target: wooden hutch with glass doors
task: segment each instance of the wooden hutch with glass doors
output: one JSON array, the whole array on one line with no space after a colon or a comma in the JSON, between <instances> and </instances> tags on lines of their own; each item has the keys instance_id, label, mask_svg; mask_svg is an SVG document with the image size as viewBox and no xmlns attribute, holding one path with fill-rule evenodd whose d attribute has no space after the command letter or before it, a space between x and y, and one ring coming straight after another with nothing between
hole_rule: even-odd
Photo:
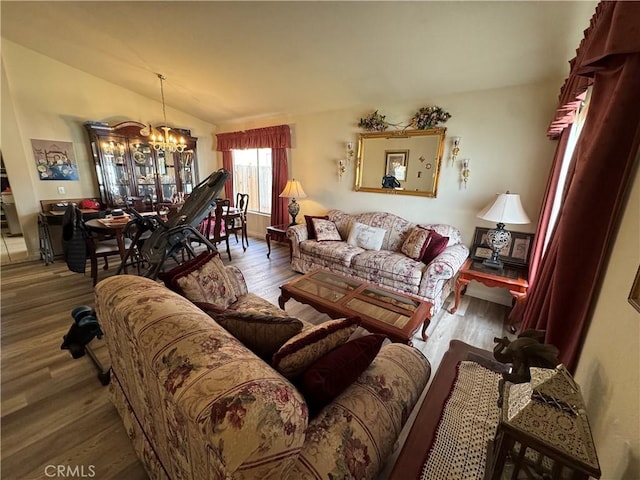
<instances>
[{"instance_id":1,"label":"wooden hutch with glass doors","mask_svg":"<svg viewBox=\"0 0 640 480\"><path fill-rule=\"evenodd\" d=\"M140 211L156 211L172 205L179 206L198 182L196 148L197 139L193 137L188 129L172 129L172 133L184 139L185 149L181 152L167 152L155 149L149 142L149 138L140 134L145 125L132 121L126 121L113 126L100 122L86 122L85 127L89 135L91 151L95 167L100 197L103 205L109 208L121 208L130 205Z\"/></svg>"}]
</instances>

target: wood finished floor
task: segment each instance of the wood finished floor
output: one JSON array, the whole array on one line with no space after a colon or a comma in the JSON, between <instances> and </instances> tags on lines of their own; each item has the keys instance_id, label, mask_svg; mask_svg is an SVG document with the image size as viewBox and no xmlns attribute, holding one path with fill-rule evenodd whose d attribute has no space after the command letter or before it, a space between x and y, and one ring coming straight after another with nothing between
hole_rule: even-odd
<instances>
[{"instance_id":1,"label":"wood finished floor","mask_svg":"<svg viewBox=\"0 0 640 480\"><path fill-rule=\"evenodd\" d=\"M44 472L48 465L84 468L84 473L95 472L94 478L100 480L135 480L148 478L137 458L116 412L108 399L108 389L97 380L95 367L87 356L73 360L68 351L59 348L72 322L70 311L78 305L94 305L91 276L70 272L60 258L47 267L41 261L1 266L1 478L14 480L51 478ZM455 316L443 310L433 319L427 332L429 336L427 343L415 336L413 344L429 358L434 373L450 340L456 338L483 348L493 348L493 337L506 335L503 325L506 307L467 296ZM232 239L232 263L242 270L247 280L249 290L276 304L280 285L299 275L289 268L288 250L284 245L272 243L271 260L266 257L267 248L264 240L251 238L251 244L245 253ZM291 315L316 323L329 318L291 299L285 307ZM104 340L94 340L92 344L98 356L108 365L108 358ZM100 279L114 274L118 265L112 264L107 272L100 269ZM379 478L384 480L396 455L393 455ZM407 426L397 445L403 444ZM223 251L222 258L228 264L227 256Z\"/></svg>"}]
</instances>

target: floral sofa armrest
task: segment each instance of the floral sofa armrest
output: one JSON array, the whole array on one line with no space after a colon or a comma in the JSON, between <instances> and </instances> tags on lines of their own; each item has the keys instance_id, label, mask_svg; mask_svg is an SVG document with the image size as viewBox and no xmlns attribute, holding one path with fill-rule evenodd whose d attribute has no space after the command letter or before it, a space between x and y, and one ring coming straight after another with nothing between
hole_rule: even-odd
<instances>
[{"instance_id":1,"label":"floral sofa armrest","mask_svg":"<svg viewBox=\"0 0 640 480\"><path fill-rule=\"evenodd\" d=\"M383 347L374 361L358 380L327 406L309 423L304 444L299 457L287 479L316 479L341 478L375 479L391 452L402 428L414 407L430 376L431 370L430 364L420 351L405 345L394 343Z\"/></svg>"},{"instance_id":2,"label":"floral sofa armrest","mask_svg":"<svg viewBox=\"0 0 640 480\"><path fill-rule=\"evenodd\" d=\"M292 257L296 258L300 258L300 251L299 244L303 241L308 240L308 234L306 226L307 225L301 224L298 225L290 226L287 230L286 234L287 238L291 241Z\"/></svg>"},{"instance_id":3,"label":"floral sofa armrest","mask_svg":"<svg viewBox=\"0 0 640 480\"><path fill-rule=\"evenodd\" d=\"M224 267L226 271L233 288L234 292L237 297L240 297L248 293L248 288L244 277L240 269L235 266L229 265Z\"/></svg>"},{"instance_id":4,"label":"floral sofa armrest","mask_svg":"<svg viewBox=\"0 0 640 480\"><path fill-rule=\"evenodd\" d=\"M456 244L449 246L441 253L428 265L423 277L423 283L427 277L442 279L446 279L453 278L457 273L467 258L470 250L463 244Z\"/></svg>"}]
</instances>

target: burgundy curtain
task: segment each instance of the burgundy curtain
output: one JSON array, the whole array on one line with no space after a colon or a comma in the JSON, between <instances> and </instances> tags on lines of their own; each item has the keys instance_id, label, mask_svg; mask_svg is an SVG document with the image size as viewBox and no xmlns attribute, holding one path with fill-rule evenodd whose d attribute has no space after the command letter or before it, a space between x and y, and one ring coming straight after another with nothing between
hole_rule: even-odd
<instances>
[{"instance_id":1,"label":"burgundy curtain","mask_svg":"<svg viewBox=\"0 0 640 480\"><path fill-rule=\"evenodd\" d=\"M556 345L560 351L560 360L573 372L576 366L601 277L605 267L615 231L624 208L624 201L640 140L640 90L638 82L640 75L640 2L600 2L572 65L571 73L561 92L561 104L548 132L553 139L562 133L572 116L569 112L591 82L592 88L589 112L575 150L563 195L564 202L546 252L534 274L529 296L523 314L523 328L546 329L546 342ZM544 227L548 219L549 199L545 199L540 226ZM565 151L561 141L555 157L560 157ZM537 243L542 242L545 232L539 229ZM554 168L549 183L551 187L557 174ZM568 122L561 128L562 121Z\"/></svg>"},{"instance_id":2,"label":"burgundy curtain","mask_svg":"<svg viewBox=\"0 0 640 480\"><path fill-rule=\"evenodd\" d=\"M231 175L224 187L225 193L225 198L230 200L230 205L234 207L234 201L235 199L233 189L233 168L232 153L229 149L222 152L223 160L223 168L228 171Z\"/></svg>"},{"instance_id":3,"label":"burgundy curtain","mask_svg":"<svg viewBox=\"0 0 640 480\"><path fill-rule=\"evenodd\" d=\"M271 148L273 172L272 185L272 204L271 225L287 223L287 208L286 199L278 197L281 191L285 188L288 177L288 166L286 149L291 148L291 137L289 125L275 126L235 132L217 134L217 151L223 152L223 167L231 172L233 171L231 149ZM225 196L233 201L234 196L232 180L225 185Z\"/></svg>"}]
</instances>

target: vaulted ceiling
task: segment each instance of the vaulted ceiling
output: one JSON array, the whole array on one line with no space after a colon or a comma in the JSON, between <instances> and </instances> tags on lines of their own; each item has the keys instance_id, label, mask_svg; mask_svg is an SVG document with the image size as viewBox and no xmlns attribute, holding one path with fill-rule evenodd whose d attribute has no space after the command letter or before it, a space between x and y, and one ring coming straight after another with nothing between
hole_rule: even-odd
<instances>
[{"instance_id":1,"label":"vaulted ceiling","mask_svg":"<svg viewBox=\"0 0 640 480\"><path fill-rule=\"evenodd\" d=\"M1 2L2 37L83 71L153 99L161 99L157 72L164 73L166 104L214 124L281 114L299 114L360 106L369 108L392 102L416 100L425 104L438 95L532 83L566 76L569 64L595 9L595 1L484 2L480 1L344 2L312 1L259 2L163 1Z\"/></svg>"}]
</instances>

